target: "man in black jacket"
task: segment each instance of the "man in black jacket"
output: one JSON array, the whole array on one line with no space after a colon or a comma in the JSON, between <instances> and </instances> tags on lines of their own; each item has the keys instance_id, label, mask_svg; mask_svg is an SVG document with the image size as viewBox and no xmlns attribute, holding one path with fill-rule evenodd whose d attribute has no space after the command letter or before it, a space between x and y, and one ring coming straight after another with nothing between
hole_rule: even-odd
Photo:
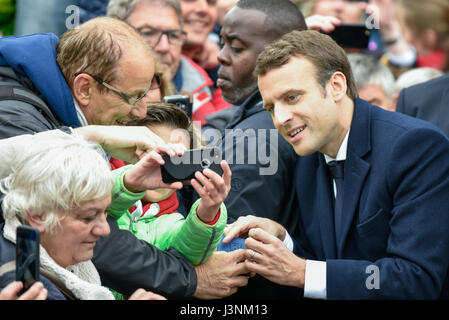
<instances>
[{"instance_id":1,"label":"man in black jacket","mask_svg":"<svg viewBox=\"0 0 449 320\"><path fill-rule=\"evenodd\" d=\"M108 134L99 136L94 129L118 131L126 128L116 127L133 119L143 117L146 113L146 101L156 100L155 93L161 81L154 73L154 63L149 48L136 32L124 23L115 19L102 17L91 20L76 29L69 30L59 40L53 35L36 35L20 38L11 37L0 39L0 94L0 138L4 138L61 128L70 132L71 128L106 147L111 145ZM199 298L214 298L226 296L235 292L239 286L246 285L248 279L237 275L245 272L245 267L236 263L243 260L241 250L227 257L217 254L205 264L193 268L183 256L174 250L161 251L145 243L140 242L133 234L118 229L115 220L108 219L112 235L99 240L95 248L93 261L102 279L103 284L126 294L140 287L163 295L169 298L185 298L194 295ZM112 152L117 147L131 147L111 155L119 157L124 151L133 156L136 148L143 145L139 142L130 143L131 135L120 139L119 144L105 150ZM148 129L144 145L150 149L160 144ZM1 162L0 171L8 170L6 162ZM10 156L21 151L15 148ZM122 160L133 160L130 156ZM7 155L2 147L2 155Z\"/></svg>"},{"instance_id":2,"label":"man in black jacket","mask_svg":"<svg viewBox=\"0 0 449 320\"><path fill-rule=\"evenodd\" d=\"M206 139L221 144L224 157L230 165L232 173L231 190L225 202L228 212L229 224L242 216L251 215L267 218L279 222L293 234L297 234L298 218L295 208L296 200L292 173L296 165L297 155L288 143L280 137L274 126L269 113L263 109L262 101L253 72L257 58L263 48L283 35L293 30L303 30L307 29L304 17L294 4L287 0L240 0L225 16L221 31L222 47L218 55L220 65L217 84L222 91L224 99L233 105L234 113L221 136L208 128L203 131ZM265 280L257 277L250 280L250 286L241 289L236 297L270 299L288 298L292 293L286 287L278 288Z\"/></svg>"}]
</instances>

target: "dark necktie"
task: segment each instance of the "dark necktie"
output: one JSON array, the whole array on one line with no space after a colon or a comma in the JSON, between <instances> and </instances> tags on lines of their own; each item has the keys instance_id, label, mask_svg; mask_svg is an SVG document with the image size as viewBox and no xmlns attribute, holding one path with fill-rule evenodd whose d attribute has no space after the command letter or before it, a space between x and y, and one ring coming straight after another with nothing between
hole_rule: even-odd
<instances>
[{"instance_id":1,"label":"dark necktie","mask_svg":"<svg viewBox=\"0 0 449 320\"><path fill-rule=\"evenodd\" d=\"M337 242L338 243L341 232L342 209L343 199L343 194L344 172L344 161L330 161L328 164L332 177L335 181L336 187L336 197L334 203L334 213L335 229Z\"/></svg>"}]
</instances>

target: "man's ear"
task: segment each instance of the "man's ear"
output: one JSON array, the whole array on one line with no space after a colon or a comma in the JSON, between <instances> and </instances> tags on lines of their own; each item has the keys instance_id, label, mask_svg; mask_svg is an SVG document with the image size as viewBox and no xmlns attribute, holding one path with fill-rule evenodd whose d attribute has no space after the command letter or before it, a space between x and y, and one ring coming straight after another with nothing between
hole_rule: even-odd
<instances>
[{"instance_id":1,"label":"man's ear","mask_svg":"<svg viewBox=\"0 0 449 320\"><path fill-rule=\"evenodd\" d=\"M341 101L342 98L346 96L347 90L347 84L345 75L341 72L337 71L332 75L329 81L329 83L331 94L335 102Z\"/></svg>"},{"instance_id":2,"label":"man's ear","mask_svg":"<svg viewBox=\"0 0 449 320\"><path fill-rule=\"evenodd\" d=\"M91 98L92 91L92 87L94 80L93 78L88 75L84 73L81 73L74 78L73 83L73 87L72 92L74 97L81 108L85 108L89 103Z\"/></svg>"},{"instance_id":3,"label":"man's ear","mask_svg":"<svg viewBox=\"0 0 449 320\"><path fill-rule=\"evenodd\" d=\"M32 215L28 212L27 211L26 216L27 220L30 226L35 228L38 229L42 234L45 230L45 228L43 225L43 221L45 217L43 214L37 215Z\"/></svg>"}]
</instances>

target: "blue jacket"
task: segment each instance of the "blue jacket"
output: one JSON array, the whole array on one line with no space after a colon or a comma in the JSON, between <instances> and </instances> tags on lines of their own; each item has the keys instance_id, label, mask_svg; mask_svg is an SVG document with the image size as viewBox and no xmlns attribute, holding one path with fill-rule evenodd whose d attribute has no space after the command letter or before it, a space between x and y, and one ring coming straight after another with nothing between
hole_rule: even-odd
<instances>
[{"instance_id":1,"label":"blue jacket","mask_svg":"<svg viewBox=\"0 0 449 320\"><path fill-rule=\"evenodd\" d=\"M0 39L0 66L4 66L11 67L20 78L25 78L31 81L37 94L41 96L63 125L77 127L81 125L76 114L73 98L70 90L61 72L56 60L56 47L59 39L53 34L35 34L30 36L18 37L8 37ZM2 116L0 112L0 121Z\"/></svg>"},{"instance_id":2,"label":"blue jacket","mask_svg":"<svg viewBox=\"0 0 449 320\"><path fill-rule=\"evenodd\" d=\"M449 139L439 130L429 123L394 112L390 112L371 105L357 98L348 140L347 155L345 165L342 234L339 239L335 239L330 178L324 156L320 153L298 158L295 175L301 231L294 248L295 253L302 257L326 262L326 286L328 299L425 299L448 298L449 236ZM376 280L369 276L378 275L378 288L372 286Z\"/></svg>"}]
</instances>

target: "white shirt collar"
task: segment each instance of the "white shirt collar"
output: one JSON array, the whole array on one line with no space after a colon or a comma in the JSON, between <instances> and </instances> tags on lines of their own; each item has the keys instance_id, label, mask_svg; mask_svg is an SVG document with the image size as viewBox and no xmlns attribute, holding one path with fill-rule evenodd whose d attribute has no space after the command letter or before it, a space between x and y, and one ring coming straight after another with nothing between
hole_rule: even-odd
<instances>
[{"instance_id":1,"label":"white shirt collar","mask_svg":"<svg viewBox=\"0 0 449 320\"><path fill-rule=\"evenodd\" d=\"M328 163L331 161L337 160L338 161L346 160L347 152L347 146L350 129L349 129L346 134L344 139L337 153L336 158L333 158L325 154L324 155L326 163Z\"/></svg>"},{"instance_id":2,"label":"white shirt collar","mask_svg":"<svg viewBox=\"0 0 449 320\"><path fill-rule=\"evenodd\" d=\"M87 126L88 124L87 120L84 115L77 102L75 98L73 98L74 103L77 115L78 118L81 124L81 126Z\"/></svg>"}]
</instances>

